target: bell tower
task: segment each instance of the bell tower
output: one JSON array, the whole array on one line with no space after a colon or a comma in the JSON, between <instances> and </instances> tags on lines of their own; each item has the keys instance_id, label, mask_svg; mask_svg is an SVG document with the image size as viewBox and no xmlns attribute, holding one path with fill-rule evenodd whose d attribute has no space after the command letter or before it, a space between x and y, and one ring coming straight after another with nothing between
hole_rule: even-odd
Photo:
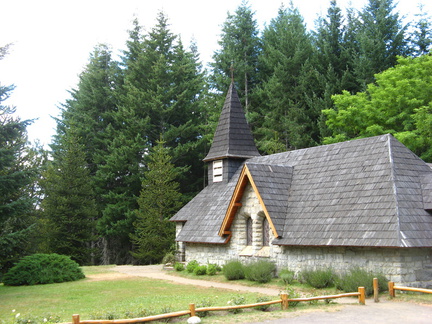
<instances>
[{"instance_id":1,"label":"bell tower","mask_svg":"<svg viewBox=\"0 0 432 324\"><path fill-rule=\"evenodd\" d=\"M248 124L236 90L233 82L231 82L218 123L214 136L212 145L207 155L203 161L208 163L208 174L209 184L221 182L228 182L245 160L253 157L260 156L255 144L252 133Z\"/></svg>"}]
</instances>

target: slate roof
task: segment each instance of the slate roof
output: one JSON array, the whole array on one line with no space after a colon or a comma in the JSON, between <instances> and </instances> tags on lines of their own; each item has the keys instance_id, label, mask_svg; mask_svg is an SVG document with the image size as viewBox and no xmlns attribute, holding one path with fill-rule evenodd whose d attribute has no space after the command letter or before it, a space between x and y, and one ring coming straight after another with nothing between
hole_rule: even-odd
<instances>
[{"instance_id":1,"label":"slate roof","mask_svg":"<svg viewBox=\"0 0 432 324\"><path fill-rule=\"evenodd\" d=\"M287 199L292 180L293 173L293 169L291 166L270 164L261 164L250 162L246 162L246 165L250 172L261 197L270 216L273 224L280 236L283 232L286 215L288 199Z\"/></svg>"},{"instance_id":2,"label":"slate roof","mask_svg":"<svg viewBox=\"0 0 432 324\"><path fill-rule=\"evenodd\" d=\"M217 159L226 158L237 158L246 159L260 155L255 145L252 133L247 122L236 90L233 83L231 83L225 101L218 123L210 150L204 160L206 162Z\"/></svg>"},{"instance_id":3,"label":"slate roof","mask_svg":"<svg viewBox=\"0 0 432 324\"><path fill-rule=\"evenodd\" d=\"M432 169L390 134L374 137L292 151L249 159L246 163L273 221L277 226L280 238L273 240L273 244L283 245L320 246L407 247L432 247L432 214L423 207L431 205ZM227 208L240 174L240 169L228 183L211 184L200 193L174 216L171 220L185 222L183 229L177 237L177 241L208 243L225 243L226 237L218 236L218 232L224 219ZM274 170L272 175L269 166Z\"/></svg>"}]
</instances>

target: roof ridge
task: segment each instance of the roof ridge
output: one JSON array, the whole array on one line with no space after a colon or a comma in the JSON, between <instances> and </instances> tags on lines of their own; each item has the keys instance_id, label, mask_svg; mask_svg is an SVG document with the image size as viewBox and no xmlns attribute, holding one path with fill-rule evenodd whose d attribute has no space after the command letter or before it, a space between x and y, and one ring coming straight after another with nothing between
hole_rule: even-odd
<instances>
[{"instance_id":1,"label":"roof ridge","mask_svg":"<svg viewBox=\"0 0 432 324\"><path fill-rule=\"evenodd\" d=\"M390 180L392 184L393 194L395 201L395 210L397 222L397 242L398 246L406 246L406 243L404 242L403 233L401 232L400 215L399 207L398 190L396 182L395 168L394 157L393 158L394 151L392 143L392 139L395 138L390 134L386 134L387 138L387 143L388 149L390 169Z\"/></svg>"}]
</instances>

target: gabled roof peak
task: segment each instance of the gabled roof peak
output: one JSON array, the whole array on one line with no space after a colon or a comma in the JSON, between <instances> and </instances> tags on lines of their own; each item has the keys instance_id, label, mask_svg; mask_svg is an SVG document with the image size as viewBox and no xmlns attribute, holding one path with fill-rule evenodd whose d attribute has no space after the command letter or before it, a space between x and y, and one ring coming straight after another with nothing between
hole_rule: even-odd
<instances>
[{"instance_id":1,"label":"gabled roof peak","mask_svg":"<svg viewBox=\"0 0 432 324\"><path fill-rule=\"evenodd\" d=\"M255 144L252 133L248 124L233 82L232 82L227 93L223 108L221 113L215 133L212 145L207 155L204 160L206 162L218 159L230 158L241 159L247 159L253 157L260 156Z\"/></svg>"}]
</instances>

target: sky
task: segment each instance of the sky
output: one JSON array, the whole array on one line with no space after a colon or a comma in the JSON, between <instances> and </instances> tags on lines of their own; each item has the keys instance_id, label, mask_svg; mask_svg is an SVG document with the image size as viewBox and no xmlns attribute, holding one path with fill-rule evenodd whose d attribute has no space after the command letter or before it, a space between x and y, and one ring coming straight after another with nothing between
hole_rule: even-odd
<instances>
[{"instance_id":1,"label":"sky","mask_svg":"<svg viewBox=\"0 0 432 324\"><path fill-rule=\"evenodd\" d=\"M155 25L157 13L162 10L168 18L172 33L180 35L184 44L188 45L192 39L196 42L201 59L205 66L211 59L213 52L217 50L221 27L227 17L228 12L233 13L242 2L241 0L120 0L13 0L0 0L0 47L13 42L9 54L0 63L0 84L5 86L13 84L15 88L10 97L4 104L16 107L16 114L22 119L36 119L28 128L29 140L33 142L37 140L46 148L55 133L55 123L52 117L58 117L60 112L59 108L70 96L68 91L77 87L79 75L88 62L89 56L98 43L110 44L114 56L120 54L125 48L128 32L132 27L132 22L135 17L147 31ZM290 0L248 0L261 30L264 25L277 16L277 12L281 5L289 7ZM317 16L325 14L331 0L293 0L294 5L298 8L309 28L313 28ZM432 0L399 0L397 9L401 15L408 16L418 12L417 3L424 3L426 12L432 13ZM368 0L354 0L352 6L361 10ZM350 0L338 0L340 8L352 5Z\"/></svg>"}]
</instances>

